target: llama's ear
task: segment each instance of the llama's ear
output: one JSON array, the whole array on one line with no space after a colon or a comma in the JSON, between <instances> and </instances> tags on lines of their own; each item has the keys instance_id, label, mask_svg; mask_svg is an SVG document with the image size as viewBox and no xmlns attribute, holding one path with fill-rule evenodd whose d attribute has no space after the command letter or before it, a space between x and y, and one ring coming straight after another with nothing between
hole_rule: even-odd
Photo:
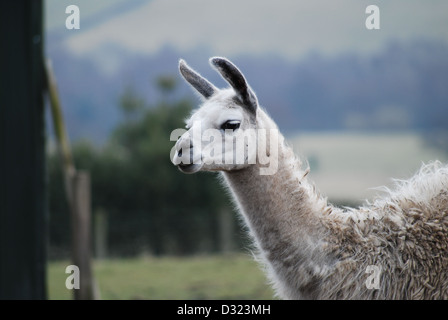
<instances>
[{"instance_id":1,"label":"llama's ear","mask_svg":"<svg viewBox=\"0 0 448 320\"><path fill-rule=\"evenodd\" d=\"M253 91L248 84L245 78L239 69L233 64L225 58L219 57L215 57L210 59L211 66L214 66L223 77L233 88L244 105L244 106L248 107L250 111L255 112L258 105L257 97Z\"/></svg>"},{"instance_id":2,"label":"llama's ear","mask_svg":"<svg viewBox=\"0 0 448 320\"><path fill-rule=\"evenodd\" d=\"M210 98L217 90L213 84L212 84L198 73L188 66L185 61L181 59L179 62L179 69L181 74L188 83L202 95L206 99Z\"/></svg>"}]
</instances>

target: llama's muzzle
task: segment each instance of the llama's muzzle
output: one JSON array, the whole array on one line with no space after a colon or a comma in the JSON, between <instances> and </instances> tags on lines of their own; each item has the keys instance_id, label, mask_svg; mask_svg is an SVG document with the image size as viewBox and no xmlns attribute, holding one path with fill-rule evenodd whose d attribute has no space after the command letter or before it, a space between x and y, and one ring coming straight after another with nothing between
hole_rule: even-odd
<instances>
[{"instance_id":1,"label":"llama's muzzle","mask_svg":"<svg viewBox=\"0 0 448 320\"><path fill-rule=\"evenodd\" d=\"M184 173L194 173L198 171L202 168L202 163L199 161L195 161L195 157L194 150L192 142L189 138L181 137L176 143L175 147L176 151L172 160L173 164L177 165L180 171Z\"/></svg>"}]
</instances>

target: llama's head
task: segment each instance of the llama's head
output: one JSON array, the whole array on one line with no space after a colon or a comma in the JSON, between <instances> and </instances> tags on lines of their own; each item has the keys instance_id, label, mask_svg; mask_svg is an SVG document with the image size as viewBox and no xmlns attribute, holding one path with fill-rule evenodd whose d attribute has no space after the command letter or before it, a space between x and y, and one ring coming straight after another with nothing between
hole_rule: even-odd
<instances>
[{"instance_id":1,"label":"llama's head","mask_svg":"<svg viewBox=\"0 0 448 320\"><path fill-rule=\"evenodd\" d=\"M257 131L257 112L259 108L256 96L243 75L237 67L225 58L216 57L210 59L210 62L229 84L232 88L224 89L218 89L206 79L189 67L184 61L180 60L179 67L181 75L203 98L203 103L186 122L186 129L177 141L172 153L172 160L183 173L194 173L200 171L228 171L241 169L255 163L256 159Z\"/></svg>"}]
</instances>

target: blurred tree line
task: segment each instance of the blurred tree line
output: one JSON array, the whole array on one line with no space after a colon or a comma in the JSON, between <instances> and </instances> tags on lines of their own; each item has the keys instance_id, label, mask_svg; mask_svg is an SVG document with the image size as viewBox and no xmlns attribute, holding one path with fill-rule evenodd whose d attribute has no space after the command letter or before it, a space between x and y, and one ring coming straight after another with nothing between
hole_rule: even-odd
<instances>
[{"instance_id":1,"label":"blurred tree line","mask_svg":"<svg viewBox=\"0 0 448 320\"><path fill-rule=\"evenodd\" d=\"M235 217L229 205L228 197L213 173L203 173L188 175L182 173L170 162L170 151L175 142L170 140L170 133L176 128L183 128L185 118L190 114L193 104L189 99L172 100L177 83L173 77L160 77L156 83L162 94L161 100L155 105L149 105L130 87L124 90L118 103L124 115L123 120L111 133L107 143L99 148L86 140L74 142L72 150L76 168L90 171L91 179L93 225L95 221L95 215L102 211L107 217L107 228L106 239L109 256L126 256L146 253L155 255L170 254L182 255L203 252L217 252L223 248L222 240L232 238L241 245L244 241L241 237ZM69 213L64 192L60 160L57 152L53 151L48 154L50 226L50 258L67 257L69 253L70 237ZM222 232L233 233L223 237ZM221 224L228 225L223 230Z\"/></svg>"}]
</instances>

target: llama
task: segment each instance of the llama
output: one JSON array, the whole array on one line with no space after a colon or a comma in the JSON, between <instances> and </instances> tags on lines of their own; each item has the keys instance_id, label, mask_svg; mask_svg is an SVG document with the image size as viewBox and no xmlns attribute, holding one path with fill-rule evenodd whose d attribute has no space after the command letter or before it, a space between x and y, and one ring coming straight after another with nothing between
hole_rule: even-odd
<instances>
[{"instance_id":1,"label":"llama","mask_svg":"<svg viewBox=\"0 0 448 320\"><path fill-rule=\"evenodd\" d=\"M238 68L225 58L216 57L210 59L210 63L231 86L226 89L218 89L180 59L179 67L181 75L203 97L203 104L186 122L187 131L179 138L173 150L172 160L184 174L202 171L219 171L223 182L228 188L257 248L257 257L263 265L277 295L283 299L448 299L448 166L435 162L423 165L419 172L409 180L397 182L396 190L387 190L387 195L357 208L340 208L329 204L308 179L309 168L296 156L281 134L273 141L266 135L245 135L243 162L231 163L221 161L234 147L233 140L242 136L247 129L278 131L275 123L259 105L257 97ZM278 168L270 174L262 174L261 170L267 163L262 164L258 155L247 147L251 144L264 147L268 157L274 149ZM200 133L213 128L220 135L207 143L192 137L198 128ZM209 150L216 144L215 153Z\"/></svg>"}]
</instances>

